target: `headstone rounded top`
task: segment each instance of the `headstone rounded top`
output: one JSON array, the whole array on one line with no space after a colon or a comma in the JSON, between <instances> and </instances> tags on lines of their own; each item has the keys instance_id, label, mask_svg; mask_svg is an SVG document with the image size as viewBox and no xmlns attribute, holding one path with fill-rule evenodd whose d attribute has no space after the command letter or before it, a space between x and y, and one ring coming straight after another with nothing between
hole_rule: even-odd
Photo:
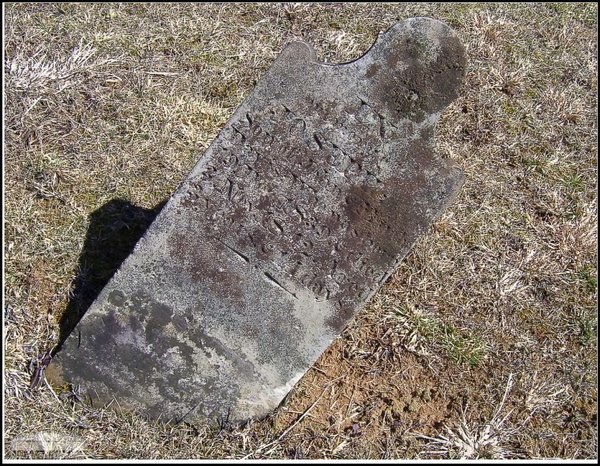
<instances>
[{"instance_id":1,"label":"headstone rounded top","mask_svg":"<svg viewBox=\"0 0 600 466\"><path fill-rule=\"evenodd\" d=\"M405 103L398 96L397 88L404 88L411 92L409 99L413 101L417 100L423 112L431 113L440 112L455 98L464 77L466 66L466 52L456 33L446 23L430 18L418 17L399 22L381 34L373 46L358 62L365 61L363 66L367 67L366 74L378 82L378 89L393 100L396 98L397 110L402 111Z\"/></svg>"},{"instance_id":2,"label":"headstone rounded top","mask_svg":"<svg viewBox=\"0 0 600 466\"><path fill-rule=\"evenodd\" d=\"M327 63L319 61L312 46L303 42L291 42L283 51L261 82L269 99L291 97L306 99L307 95L317 94L319 100L327 98L346 101L359 94L365 101L374 103L379 113L394 120L408 117L418 122L428 119L433 124L443 109L456 98L464 77L466 66L466 52L457 35L451 28L441 21L424 17L418 17L401 21L380 34L370 49L357 59L344 63ZM262 96L260 83L255 92L256 97Z\"/></svg>"}]
</instances>

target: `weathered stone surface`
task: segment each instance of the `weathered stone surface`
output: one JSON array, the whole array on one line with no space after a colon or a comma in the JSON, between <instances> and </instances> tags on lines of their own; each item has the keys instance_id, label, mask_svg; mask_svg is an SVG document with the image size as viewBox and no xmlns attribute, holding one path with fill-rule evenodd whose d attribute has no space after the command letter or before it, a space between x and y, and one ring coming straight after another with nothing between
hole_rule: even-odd
<instances>
[{"instance_id":1,"label":"weathered stone surface","mask_svg":"<svg viewBox=\"0 0 600 466\"><path fill-rule=\"evenodd\" d=\"M465 70L465 51L454 33L445 24L423 17L401 22L383 34L362 58L340 66L318 63L311 47L301 42L287 46L191 172L78 325L47 371L52 380L80 384L92 398L105 402L115 397L121 406L137 408L160 418L192 420L227 415L232 421L263 416L274 408L397 266L417 238L452 199L463 181L461 171L433 155L434 127L443 109L455 98Z\"/></svg>"}]
</instances>

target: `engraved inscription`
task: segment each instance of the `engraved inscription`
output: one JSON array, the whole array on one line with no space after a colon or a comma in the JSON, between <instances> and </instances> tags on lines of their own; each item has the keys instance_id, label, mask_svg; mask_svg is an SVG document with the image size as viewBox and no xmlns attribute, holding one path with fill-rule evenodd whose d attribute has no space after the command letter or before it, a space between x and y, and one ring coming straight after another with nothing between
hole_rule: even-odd
<instances>
[{"instance_id":1,"label":"engraved inscription","mask_svg":"<svg viewBox=\"0 0 600 466\"><path fill-rule=\"evenodd\" d=\"M409 204L399 207L396 190L414 189L419 183L419 173L416 169L413 177L404 175L402 186L396 185L388 167L409 151L406 134L418 134L419 126L407 120L400 129L364 99L357 95L354 102L337 103L330 101L279 101L270 106L248 112L225 129L216 142L210 162L199 176L192 180L182 205L197 212L209 233L246 261L260 267L262 262L274 266L280 275L313 291L317 301L330 300L341 310L366 297L359 294L361 290L375 290L385 277L385 273L407 241L402 224L416 217Z\"/></svg>"}]
</instances>

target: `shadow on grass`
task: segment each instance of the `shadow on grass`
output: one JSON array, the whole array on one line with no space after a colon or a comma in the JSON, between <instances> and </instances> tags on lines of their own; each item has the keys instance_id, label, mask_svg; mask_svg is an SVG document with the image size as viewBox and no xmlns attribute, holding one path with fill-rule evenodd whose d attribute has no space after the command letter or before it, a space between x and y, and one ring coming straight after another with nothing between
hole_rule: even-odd
<instances>
[{"instance_id":1,"label":"shadow on grass","mask_svg":"<svg viewBox=\"0 0 600 466\"><path fill-rule=\"evenodd\" d=\"M105 204L90 215L90 222L82 252L79 259L78 272L72 283L71 298L60 321L59 343L51 353L56 354L60 349L68 336L73 330L93 302L123 262L133 250L136 244L164 206L166 201L159 203L156 207L149 209L138 207L123 199L113 199Z\"/></svg>"}]
</instances>

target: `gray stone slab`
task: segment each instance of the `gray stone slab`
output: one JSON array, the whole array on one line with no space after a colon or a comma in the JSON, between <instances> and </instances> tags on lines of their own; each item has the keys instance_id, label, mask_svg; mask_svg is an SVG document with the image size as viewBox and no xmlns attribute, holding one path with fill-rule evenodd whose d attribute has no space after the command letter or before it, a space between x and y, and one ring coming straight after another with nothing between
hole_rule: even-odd
<instances>
[{"instance_id":1,"label":"gray stone slab","mask_svg":"<svg viewBox=\"0 0 600 466\"><path fill-rule=\"evenodd\" d=\"M413 18L397 24L379 37L370 50L358 60L338 65L319 63L311 46L297 42L287 46L241 105L84 316L46 372L52 381L79 384L95 401L108 402L115 396L121 407L136 408L155 417L190 421L228 415L233 422L266 415L275 407L395 269L415 241L456 194L463 180L461 171L434 155L434 127L443 109L455 98L465 70L465 52L454 32L443 23L425 18Z\"/></svg>"}]
</instances>

